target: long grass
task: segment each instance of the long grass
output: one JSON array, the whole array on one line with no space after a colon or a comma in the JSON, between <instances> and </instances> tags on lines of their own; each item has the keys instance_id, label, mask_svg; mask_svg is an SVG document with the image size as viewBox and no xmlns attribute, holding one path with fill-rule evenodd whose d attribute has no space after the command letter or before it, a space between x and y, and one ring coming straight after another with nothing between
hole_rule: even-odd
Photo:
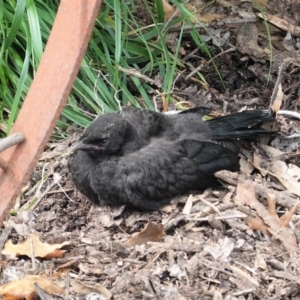
<instances>
[{"instance_id":1,"label":"long grass","mask_svg":"<svg viewBox=\"0 0 300 300\"><path fill-rule=\"evenodd\" d=\"M61 136L70 124L85 127L91 122L95 115L107 112L119 110L122 105L144 106L154 110L155 105L154 96L164 95L166 104L175 101L171 93L176 76L185 66L185 62L181 60L179 52L183 36L183 25L192 25L198 22L192 19L192 15L181 3L174 2L180 12L179 16L175 17L168 23L164 23L164 13L162 0L157 0L151 5L145 0L144 7L151 22L142 25L138 17L139 10L135 5L133 0L105 0L99 13L90 43L74 85L68 103L58 124ZM0 38L2 42L0 50L0 131L7 134L13 125L34 77L52 26L58 6L59 1L23 0L14 0L6 1L0 0ZM174 53L167 46L167 39L168 29L175 24L181 24ZM191 28L190 33L195 44L209 55L209 50L203 42L197 30ZM157 74L161 79L161 86L154 85L143 79L143 75L153 79ZM136 75L126 70L133 70L141 75ZM199 80L204 80L199 73Z\"/></svg>"}]
</instances>

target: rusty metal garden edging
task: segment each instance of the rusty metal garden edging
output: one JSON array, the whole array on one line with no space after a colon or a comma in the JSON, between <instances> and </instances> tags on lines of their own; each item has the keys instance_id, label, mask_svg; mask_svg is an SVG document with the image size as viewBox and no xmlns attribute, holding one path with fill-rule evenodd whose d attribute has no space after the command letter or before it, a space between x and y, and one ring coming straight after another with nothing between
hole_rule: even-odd
<instances>
[{"instance_id":1,"label":"rusty metal garden edging","mask_svg":"<svg viewBox=\"0 0 300 300\"><path fill-rule=\"evenodd\" d=\"M81 62L87 47L102 0L61 0L59 8L43 55L35 77L16 121L11 131L11 134L17 133L21 134L25 138L24 142L13 146L5 150L0 155L0 161L5 167L0 170L0 225L2 224L9 211L13 206L18 195L23 187L29 179L32 172L50 136L66 102L74 81L80 68Z\"/></svg>"}]
</instances>

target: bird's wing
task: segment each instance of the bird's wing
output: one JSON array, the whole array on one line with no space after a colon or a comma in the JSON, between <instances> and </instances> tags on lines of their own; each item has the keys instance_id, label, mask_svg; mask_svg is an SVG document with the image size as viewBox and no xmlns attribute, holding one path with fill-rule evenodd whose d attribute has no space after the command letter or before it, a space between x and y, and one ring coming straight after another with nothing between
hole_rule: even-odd
<instances>
[{"instance_id":1,"label":"bird's wing","mask_svg":"<svg viewBox=\"0 0 300 300\"><path fill-rule=\"evenodd\" d=\"M209 114L211 112L211 108L204 106L199 106L185 110L179 112L182 114L186 114L195 113L201 115L199 116L203 116Z\"/></svg>"},{"instance_id":2,"label":"bird's wing","mask_svg":"<svg viewBox=\"0 0 300 300\"><path fill-rule=\"evenodd\" d=\"M124 119L132 125L137 131L139 136L143 139L148 140L154 137L158 137L163 134L164 131L171 125L165 115L157 112L146 109L139 109L132 107L125 107L121 112Z\"/></svg>"},{"instance_id":3,"label":"bird's wing","mask_svg":"<svg viewBox=\"0 0 300 300\"><path fill-rule=\"evenodd\" d=\"M221 145L209 142L200 142L192 140L187 140L175 143L162 140L157 140L146 147L134 153L120 158L115 166L115 170L110 170L114 175L103 182L105 174L95 174L91 176L92 180L91 185L101 198L101 187L104 183L106 190L118 191L120 198L119 203L129 203L140 209L149 210L158 208L167 203L170 198L187 191L191 189L201 189L210 185L214 182L213 173L219 170L225 169L234 170L238 169L238 158L237 154L229 148ZM103 162L102 167L104 166L105 162Z\"/></svg>"}]
</instances>

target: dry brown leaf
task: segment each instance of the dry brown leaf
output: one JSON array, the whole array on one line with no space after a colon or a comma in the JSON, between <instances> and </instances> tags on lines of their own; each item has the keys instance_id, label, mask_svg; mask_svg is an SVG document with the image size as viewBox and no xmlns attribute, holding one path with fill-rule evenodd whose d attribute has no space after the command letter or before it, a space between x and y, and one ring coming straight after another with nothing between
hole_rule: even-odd
<instances>
[{"instance_id":1,"label":"dry brown leaf","mask_svg":"<svg viewBox=\"0 0 300 300\"><path fill-rule=\"evenodd\" d=\"M245 204L251 207L252 205L252 203L256 203L256 197L252 182L248 180L244 181L239 181L237 185L237 189L236 191L239 204Z\"/></svg>"},{"instance_id":2,"label":"dry brown leaf","mask_svg":"<svg viewBox=\"0 0 300 300\"><path fill-rule=\"evenodd\" d=\"M267 13L261 14L263 13L257 13L257 16L264 20L266 19L268 22L277 27L281 28L281 29L291 33L292 34L296 36L300 36L300 30L299 26L296 26L281 18L275 15L272 15Z\"/></svg>"},{"instance_id":3,"label":"dry brown leaf","mask_svg":"<svg viewBox=\"0 0 300 300\"><path fill-rule=\"evenodd\" d=\"M112 298L112 294L102 285L98 283L93 285L94 286L87 285L77 281L73 280L72 281L72 286L75 292L81 294L95 293L99 293L105 296L107 300Z\"/></svg>"},{"instance_id":4,"label":"dry brown leaf","mask_svg":"<svg viewBox=\"0 0 300 300\"><path fill-rule=\"evenodd\" d=\"M263 221L268 228L268 230L272 235L276 239L281 241L287 251L293 251L298 249L297 241L294 234L288 229L280 226L278 218L271 216L267 209L257 200L254 189L253 184L250 180L247 180L242 182L242 181L238 183L237 188L237 200L242 203L249 205L253 209L255 209L258 215Z\"/></svg>"},{"instance_id":5,"label":"dry brown leaf","mask_svg":"<svg viewBox=\"0 0 300 300\"><path fill-rule=\"evenodd\" d=\"M162 0L164 11L164 21L166 22L171 18L175 11L175 8L170 4L169 4L168 0Z\"/></svg>"},{"instance_id":6,"label":"dry brown leaf","mask_svg":"<svg viewBox=\"0 0 300 300\"><path fill-rule=\"evenodd\" d=\"M61 272L63 275L67 270L68 269L74 264L78 263L78 260L76 259L72 259L74 260L67 261L67 262L63 264L58 266L56 269L58 272L54 274L60 277Z\"/></svg>"},{"instance_id":7,"label":"dry brown leaf","mask_svg":"<svg viewBox=\"0 0 300 300\"><path fill-rule=\"evenodd\" d=\"M278 159L282 156L285 155L285 152L283 152L271 146L265 145L260 145L264 150L267 154L267 156L272 158L273 160Z\"/></svg>"},{"instance_id":8,"label":"dry brown leaf","mask_svg":"<svg viewBox=\"0 0 300 300\"><path fill-rule=\"evenodd\" d=\"M15 258L19 256L24 255L31 257L33 252L35 257L46 258L57 258L61 257L67 250L58 250L66 245L71 243L67 241L60 244L52 244L42 243L39 239L39 235L31 234L24 242L20 244L14 245L11 240L7 241L3 250L2 250L1 254L8 256L11 258Z\"/></svg>"},{"instance_id":9,"label":"dry brown leaf","mask_svg":"<svg viewBox=\"0 0 300 300\"><path fill-rule=\"evenodd\" d=\"M253 161L252 163L254 167L260 171L261 175L265 177L268 173L269 172L265 169L266 165L264 165L266 161L265 159L260 156L254 151L253 154Z\"/></svg>"},{"instance_id":10,"label":"dry brown leaf","mask_svg":"<svg viewBox=\"0 0 300 300\"><path fill-rule=\"evenodd\" d=\"M251 230L258 230L267 235L271 237L271 235L268 230L268 226L266 226L266 225L260 217L256 216L255 218L249 217L246 218L246 221Z\"/></svg>"},{"instance_id":11,"label":"dry brown leaf","mask_svg":"<svg viewBox=\"0 0 300 300\"><path fill-rule=\"evenodd\" d=\"M139 233L135 236L131 238L127 241L124 243L124 247L128 248L133 247L136 245L139 245L146 244L148 241L155 242L159 241L163 236L164 232L164 226L161 224L155 224L149 221L144 229Z\"/></svg>"},{"instance_id":12,"label":"dry brown leaf","mask_svg":"<svg viewBox=\"0 0 300 300\"><path fill-rule=\"evenodd\" d=\"M254 168L253 164L250 163L249 160L245 159L246 158L241 158L239 162L240 164L240 170L244 173L248 175L249 175L253 172Z\"/></svg>"},{"instance_id":13,"label":"dry brown leaf","mask_svg":"<svg viewBox=\"0 0 300 300\"><path fill-rule=\"evenodd\" d=\"M258 287L259 285L258 279L257 279L253 277L245 270L245 271L238 267L231 265L227 267L236 275L237 279L238 277L241 281L240 282L239 288L243 290L244 289ZM241 280L242 279L244 280Z\"/></svg>"},{"instance_id":14,"label":"dry brown leaf","mask_svg":"<svg viewBox=\"0 0 300 300\"><path fill-rule=\"evenodd\" d=\"M195 18L196 17L198 16L199 21L205 23L210 23L216 21L221 21L224 16L221 14L208 13L204 15L201 15L201 16L197 14L195 14Z\"/></svg>"},{"instance_id":15,"label":"dry brown leaf","mask_svg":"<svg viewBox=\"0 0 300 300\"><path fill-rule=\"evenodd\" d=\"M260 10L266 11L267 10L267 6L268 2L267 0L253 0L252 2L252 6L257 9Z\"/></svg>"},{"instance_id":16,"label":"dry brown leaf","mask_svg":"<svg viewBox=\"0 0 300 300\"><path fill-rule=\"evenodd\" d=\"M273 103L272 104L271 108L276 114L277 116L279 109L280 111L280 107L281 107L284 94L283 94L281 82L278 87L278 89L277 94Z\"/></svg>"},{"instance_id":17,"label":"dry brown leaf","mask_svg":"<svg viewBox=\"0 0 300 300\"><path fill-rule=\"evenodd\" d=\"M269 167L272 161L279 160L281 156L285 154L285 153L277 149L270 146L264 145L260 145L260 146L263 150L265 152L264 156L259 155L257 152L253 152L253 161L252 165L260 171L263 176L266 176L269 172L272 176L276 176L269 170ZM265 158L267 157L268 159Z\"/></svg>"},{"instance_id":18,"label":"dry brown leaf","mask_svg":"<svg viewBox=\"0 0 300 300\"><path fill-rule=\"evenodd\" d=\"M288 224L292 218L292 217L295 213L297 209L299 202L297 202L292 208L283 215L281 216L279 220L279 224L283 227L287 227Z\"/></svg>"},{"instance_id":19,"label":"dry brown leaf","mask_svg":"<svg viewBox=\"0 0 300 300\"><path fill-rule=\"evenodd\" d=\"M232 1L222 0L218 0L215 2L219 3L217 4L223 7L228 8L229 8L235 5L234 4Z\"/></svg>"},{"instance_id":20,"label":"dry brown leaf","mask_svg":"<svg viewBox=\"0 0 300 300\"><path fill-rule=\"evenodd\" d=\"M300 168L295 165L291 164L288 164L288 166L285 162L278 160L274 161L273 161L270 167L270 172L272 172L281 183L284 187L285 187L291 192L299 196L300 196Z\"/></svg>"},{"instance_id":21,"label":"dry brown leaf","mask_svg":"<svg viewBox=\"0 0 300 300\"><path fill-rule=\"evenodd\" d=\"M217 243L209 244L208 244L204 247L204 251L205 251L211 254L214 258L215 259L227 260L230 256L235 246L233 241L227 237L223 238L225 239L219 239Z\"/></svg>"},{"instance_id":22,"label":"dry brown leaf","mask_svg":"<svg viewBox=\"0 0 300 300\"><path fill-rule=\"evenodd\" d=\"M33 283L36 283L50 295L56 294L60 295L64 295L64 290L51 281L44 278L44 277L36 275L28 275L21 279L12 281L7 283L0 286L0 295L4 296L4 299L23 299L25 298L29 300L33 298L36 294L36 290Z\"/></svg>"},{"instance_id":23,"label":"dry brown leaf","mask_svg":"<svg viewBox=\"0 0 300 300\"><path fill-rule=\"evenodd\" d=\"M86 274L90 274L99 276L103 274L106 274L103 269L99 268L89 267L88 265L81 263L78 266L79 270Z\"/></svg>"},{"instance_id":24,"label":"dry brown leaf","mask_svg":"<svg viewBox=\"0 0 300 300\"><path fill-rule=\"evenodd\" d=\"M268 56L264 49L258 45L258 30L257 26L253 23L244 23L243 25L238 28L237 37L236 42L237 40L236 46L237 50L243 54L247 54L248 55L255 61L264 61L267 57Z\"/></svg>"},{"instance_id":25,"label":"dry brown leaf","mask_svg":"<svg viewBox=\"0 0 300 300\"><path fill-rule=\"evenodd\" d=\"M186 56L186 52L184 47L180 47L179 49L179 53L184 56L185 54Z\"/></svg>"},{"instance_id":26,"label":"dry brown leaf","mask_svg":"<svg viewBox=\"0 0 300 300\"><path fill-rule=\"evenodd\" d=\"M299 186L300 178L300 169L298 166L291 164L287 164L279 159L284 153L270 146L265 145L261 147L266 151L267 156L271 159L267 160L260 157L254 151L253 160L253 165L258 168L264 177L267 173L275 177L280 181L283 186L296 195L300 196L300 190Z\"/></svg>"}]
</instances>

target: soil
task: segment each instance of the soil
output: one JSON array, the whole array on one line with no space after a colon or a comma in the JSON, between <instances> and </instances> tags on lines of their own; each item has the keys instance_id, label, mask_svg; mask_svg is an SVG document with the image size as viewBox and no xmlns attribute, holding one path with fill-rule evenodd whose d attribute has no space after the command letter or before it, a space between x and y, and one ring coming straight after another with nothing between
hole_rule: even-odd
<instances>
[{"instance_id":1,"label":"soil","mask_svg":"<svg viewBox=\"0 0 300 300\"><path fill-rule=\"evenodd\" d=\"M0 260L1 273L0 284L30 275L45 276L64 289L66 299L272 299L300 299L300 267L299 246L300 210L297 206L300 188L296 191L300 176L299 141L300 122L297 114L293 116L278 112L277 128L283 133L274 139L261 139L256 143L251 142L243 148L241 156L242 171L238 173L221 172L217 175L224 186L178 197L168 206L157 212L148 213L135 211L125 207L116 209L95 206L74 188L67 169L68 151L81 132L74 132L64 141L49 143L14 209L1 230L0 249L8 239L15 244L22 244L31 233L40 234L40 240L46 244L58 244L68 241L63 255L56 258L18 256L14 258L2 254ZM200 28L202 34L207 36L209 46L213 49L214 61L223 79L222 83L211 62L191 41L187 30L182 45L181 54L187 65L175 82L173 96L185 107L204 105L212 108L215 114L224 114L246 109L276 109L276 97L272 97L273 91L280 98L278 87L279 77L282 88L281 110L298 113L300 106L299 31L300 7L297 1L288 0L260 1L262 8L277 18L270 27L270 36L273 48L273 60L270 62L269 39L263 20L257 16L258 11L249 1L217 1L213 4L195 0L188 3L190 8L201 9L199 16L214 36L215 42ZM171 50L178 36L176 27L170 32L168 45ZM190 72L199 67L207 83L202 82ZM162 100L157 99L157 109L166 108ZM289 24L293 31L289 32L281 24ZM281 172L274 169L274 165L280 165ZM55 299L61 297L49 291ZM147 15L140 17L147 23ZM283 152L275 155L275 148ZM146 238L141 233L147 231ZM279 76L280 66L283 70Z\"/></svg>"}]
</instances>

